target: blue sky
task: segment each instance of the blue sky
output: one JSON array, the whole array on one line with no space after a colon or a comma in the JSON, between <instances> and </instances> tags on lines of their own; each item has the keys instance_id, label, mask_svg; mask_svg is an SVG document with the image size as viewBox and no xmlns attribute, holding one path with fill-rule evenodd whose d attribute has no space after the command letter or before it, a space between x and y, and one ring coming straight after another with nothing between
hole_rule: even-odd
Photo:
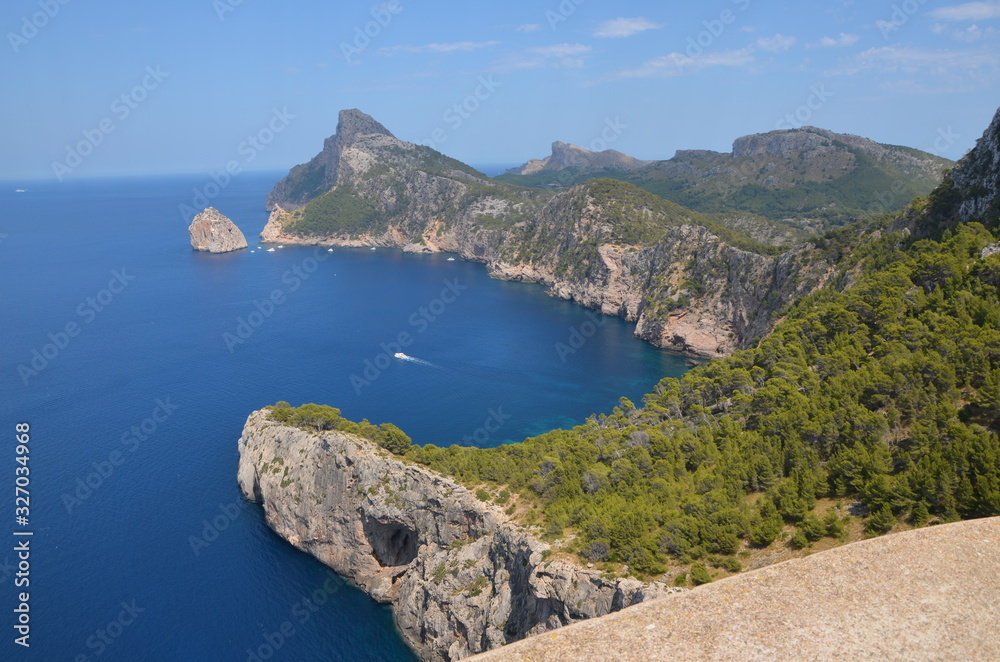
<instances>
[{"instance_id":1,"label":"blue sky","mask_svg":"<svg viewBox=\"0 0 1000 662\"><path fill-rule=\"evenodd\" d=\"M339 109L357 107L374 116L402 139L433 144L442 152L470 163L517 163L547 154L554 139L595 148L610 147L645 159L670 158L677 149L703 148L728 151L736 136L807 124L919 148L956 160L974 144L1000 104L1000 0L960 3L929 0L817 0L797 3L756 0L714 0L709 2L566 0L465 3L401 0L386 3L254 0L177 0L167 3L65 0L7 0L0 11L0 63L5 91L0 179L16 179L180 172L208 173L236 159L244 170L286 169L312 157L335 128Z\"/></svg>"}]
</instances>

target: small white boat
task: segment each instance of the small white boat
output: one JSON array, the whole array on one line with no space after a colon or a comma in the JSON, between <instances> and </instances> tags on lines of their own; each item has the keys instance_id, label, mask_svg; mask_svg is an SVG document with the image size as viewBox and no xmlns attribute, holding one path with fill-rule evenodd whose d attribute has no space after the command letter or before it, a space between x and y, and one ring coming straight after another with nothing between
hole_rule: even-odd
<instances>
[{"instance_id":1,"label":"small white boat","mask_svg":"<svg viewBox=\"0 0 1000 662\"><path fill-rule=\"evenodd\" d=\"M23 193L27 191L24 189L16 189L15 192L19 193Z\"/></svg>"},{"instance_id":2,"label":"small white boat","mask_svg":"<svg viewBox=\"0 0 1000 662\"><path fill-rule=\"evenodd\" d=\"M401 352L394 353L394 357L398 359L407 359L409 358L406 354Z\"/></svg>"},{"instance_id":3,"label":"small white boat","mask_svg":"<svg viewBox=\"0 0 1000 662\"><path fill-rule=\"evenodd\" d=\"M376 247L371 247L370 251L371 250L372 251L376 251Z\"/></svg>"},{"instance_id":4,"label":"small white boat","mask_svg":"<svg viewBox=\"0 0 1000 662\"><path fill-rule=\"evenodd\" d=\"M330 248L326 251L329 252L331 253L334 252L333 248Z\"/></svg>"},{"instance_id":5,"label":"small white boat","mask_svg":"<svg viewBox=\"0 0 1000 662\"><path fill-rule=\"evenodd\" d=\"M280 245L276 248L282 249L285 247L282 245Z\"/></svg>"},{"instance_id":6,"label":"small white boat","mask_svg":"<svg viewBox=\"0 0 1000 662\"><path fill-rule=\"evenodd\" d=\"M447 257L447 261L455 261L455 258L453 257L449 257L448 259Z\"/></svg>"},{"instance_id":7,"label":"small white boat","mask_svg":"<svg viewBox=\"0 0 1000 662\"><path fill-rule=\"evenodd\" d=\"M252 254L256 252L253 250L250 251L251 255Z\"/></svg>"},{"instance_id":8,"label":"small white boat","mask_svg":"<svg viewBox=\"0 0 1000 662\"><path fill-rule=\"evenodd\" d=\"M267 249L267 252L275 252L275 248L272 247Z\"/></svg>"}]
</instances>

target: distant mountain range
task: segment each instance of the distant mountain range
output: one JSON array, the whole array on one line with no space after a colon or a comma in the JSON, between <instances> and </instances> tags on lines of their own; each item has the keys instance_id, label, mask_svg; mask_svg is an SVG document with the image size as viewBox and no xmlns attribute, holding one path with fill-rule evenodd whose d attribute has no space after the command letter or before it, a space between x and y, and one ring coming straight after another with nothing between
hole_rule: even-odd
<instances>
[{"instance_id":1,"label":"distant mountain range","mask_svg":"<svg viewBox=\"0 0 1000 662\"><path fill-rule=\"evenodd\" d=\"M710 214L753 214L774 221L784 221L815 232L868 216L896 211L915 197L926 195L941 181L942 173L954 162L913 148L880 144L868 139L809 126L741 137L734 141L731 154L705 150L680 150L669 160L643 161L613 150L594 152L560 142L553 143L551 155L543 159L533 159L497 178L503 181L524 186L559 189L599 176L623 180L691 209Z\"/></svg>"},{"instance_id":2,"label":"distant mountain range","mask_svg":"<svg viewBox=\"0 0 1000 662\"><path fill-rule=\"evenodd\" d=\"M495 179L428 147L399 140L386 127L357 109L341 111L337 131L310 162L296 166L268 195L266 205L272 214L261 238L265 241L351 246L395 246L411 252L448 251L484 263L494 277L545 284L552 294L636 323L636 334L656 344L703 356L723 356L767 334L782 309L821 284L832 266L825 258L801 258L819 233L850 220L896 209L938 184L949 161L910 148L882 145L867 139L809 127L737 138L731 154L684 150L668 161L644 162L613 150L593 152L557 141L550 156Z\"/></svg>"},{"instance_id":3,"label":"distant mountain range","mask_svg":"<svg viewBox=\"0 0 1000 662\"><path fill-rule=\"evenodd\" d=\"M552 294L636 323L638 335L658 345L704 356L721 356L767 332L780 305L819 284L823 267L789 262L800 249L777 248L738 227L742 216L712 216L695 212L626 182L603 178L555 191L519 186L493 179L430 148L396 139L384 126L358 110L341 111L337 133L325 141L323 150L308 163L297 166L268 194L266 206L272 213L262 236L263 241L350 246L395 246L411 252L448 251L485 264L493 277L545 284Z\"/></svg>"}]
</instances>

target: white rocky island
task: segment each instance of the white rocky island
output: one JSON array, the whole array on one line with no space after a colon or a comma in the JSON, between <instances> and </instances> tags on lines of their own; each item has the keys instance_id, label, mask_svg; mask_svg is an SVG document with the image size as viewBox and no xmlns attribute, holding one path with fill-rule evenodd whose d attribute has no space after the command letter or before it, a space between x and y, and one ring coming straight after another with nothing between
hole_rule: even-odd
<instances>
[{"instance_id":1,"label":"white rocky island","mask_svg":"<svg viewBox=\"0 0 1000 662\"><path fill-rule=\"evenodd\" d=\"M243 234L231 220L213 207L208 207L202 212L195 216L189 228L191 243L193 250L215 253L223 253L247 248L248 244Z\"/></svg>"}]
</instances>

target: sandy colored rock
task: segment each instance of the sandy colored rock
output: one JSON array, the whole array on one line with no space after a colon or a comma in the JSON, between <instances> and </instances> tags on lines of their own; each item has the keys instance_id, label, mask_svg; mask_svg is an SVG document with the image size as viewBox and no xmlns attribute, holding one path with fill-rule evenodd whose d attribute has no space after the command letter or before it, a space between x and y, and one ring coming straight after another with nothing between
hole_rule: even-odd
<instances>
[{"instance_id":1,"label":"sandy colored rock","mask_svg":"<svg viewBox=\"0 0 1000 662\"><path fill-rule=\"evenodd\" d=\"M237 226L228 218L213 207L208 207L202 212L195 216L189 228L191 243L194 250L215 253L223 253L247 248L248 244L244 236Z\"/></svg>"},{"instance_id":2,"label":"sandy colored rock","mask_svg":"<svg viewBox=\"0 0 1000 662\"><path fill-rule=\"evenodd\" d=\"M479 662L663 661L676 662L780 662L823 661L922 662L937 661L994 662L1000 659L1000 518L988 518L926 528L864 541L739 575L666 599L640 604L620 612L544 634L471 658Z\"/></svg>"}]
</instances>

